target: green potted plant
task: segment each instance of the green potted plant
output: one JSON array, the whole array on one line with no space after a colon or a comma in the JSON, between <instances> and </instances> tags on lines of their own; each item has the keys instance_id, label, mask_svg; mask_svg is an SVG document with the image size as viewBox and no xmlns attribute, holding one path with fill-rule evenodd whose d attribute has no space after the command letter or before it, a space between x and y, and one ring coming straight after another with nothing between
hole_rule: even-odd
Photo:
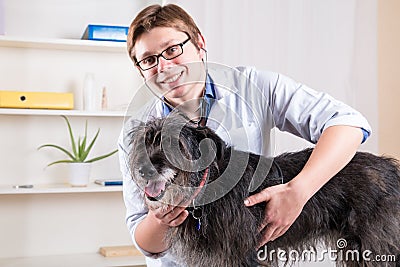
<instances>
[{"instance_id":1,"label":"green potted plant","mask_svg":"<svg viewBox=\"0 0 400 267\"><path fill-rule=\"evenodd\" d=\"M101 129L98 129L95 135L90 142L88 141L87 130L87 122L86 120L84 136L83 137L79 137L77 141L73 133L70 122L66 116L62 115L62 116L66 122L68 130L71 143L71 150L62 147L54 144L46 144L42 145L37 149L41 149L47 147L51 147L60 150L68 156L68 159L60 160L52 162L48 166L61 163L68 163L70 170L70 184L73 186L85 186L88 184L91 166L91 163L95 162L108 157L116 153L117 149L111 152L103 155L88 159L88 156L94 145L97 139Z\"/></svg>"}]
</instances>

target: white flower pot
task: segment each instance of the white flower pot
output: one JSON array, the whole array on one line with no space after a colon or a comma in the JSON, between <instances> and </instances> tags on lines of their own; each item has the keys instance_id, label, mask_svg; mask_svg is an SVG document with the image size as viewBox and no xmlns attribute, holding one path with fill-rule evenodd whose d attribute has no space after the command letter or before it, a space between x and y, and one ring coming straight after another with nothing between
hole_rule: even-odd
<instances>
[{"instance_id":1,"label":"white flower pot","mask_svg":"<svg viewBox=\"0 0 400 267\"><path fill-rule=\"evenodd\" d=\"M69 183L73 186L87 186L89 182L90 173L91 167L91 163L68 163L69 167Z\"/></svg>"}]
</instances>

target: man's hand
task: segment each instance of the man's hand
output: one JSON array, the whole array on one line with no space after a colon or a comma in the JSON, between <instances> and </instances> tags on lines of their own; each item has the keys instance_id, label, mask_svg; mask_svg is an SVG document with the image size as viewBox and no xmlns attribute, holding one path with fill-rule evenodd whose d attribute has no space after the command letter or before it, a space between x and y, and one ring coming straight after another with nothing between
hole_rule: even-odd
<instances>
[{"instance_id":1,"label":"man's hand","mask_svg":"<svg viewBox=\"0 0 400 267\"><path fill-rule=\"evenodd\" d=\"M266 202L265 215L264 219L259 230L263 233L259 245L260 247L269 241L272 241L284 234L294 222L300 214L306 202L306 201L302 195L288 183L270 187L265 189L259 193L252 195L245 200L245 206L252 206L258 203Z\"/></svg>"},{"instance_id":2,"label":"man's hand","mask_svg":"<svg viewBox=\"0 0 400 267\"><path fill-rule=\"evenodd\" d=\"M178 206L167 205L163 206L153 210L149 210L149 216L151 216L161 225L166 225L171 227L175 227L178 226L184 222L187 217L189 213L185 210L186 208L187 207Z\"/></svg>"}]
</instances>

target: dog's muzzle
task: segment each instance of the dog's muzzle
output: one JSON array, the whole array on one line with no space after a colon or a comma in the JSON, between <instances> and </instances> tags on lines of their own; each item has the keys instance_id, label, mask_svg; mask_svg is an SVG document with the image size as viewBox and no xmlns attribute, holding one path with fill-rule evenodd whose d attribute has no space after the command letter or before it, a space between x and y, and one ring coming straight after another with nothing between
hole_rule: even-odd
<instances>
[{"instance_id":1,"label":"dog's muzzle","mask_svg":"<svg viewBox=\"0 0 400 267\"><path fill-rule=\"evenodd\" d=\"M147 198L151 201L157 201L161 199L164 195L167 188L170 184L168 182L160 180L149 180L146 185L144 189L145 194Z\"/></svg>"},{"instance_id":2,"label":"dog's muzzle","mask_svg":"<svg viewBox=\"0 0 400 267\"><path fill-rule=\"evenodd\" d=\"M151 164L143 164L137 169L137 173L141 180L145 195L150 201L158 201L163 198L168 186L170 185L176 173L169 169L166 169L160 172Z\"/></svg>"}]
</instances>

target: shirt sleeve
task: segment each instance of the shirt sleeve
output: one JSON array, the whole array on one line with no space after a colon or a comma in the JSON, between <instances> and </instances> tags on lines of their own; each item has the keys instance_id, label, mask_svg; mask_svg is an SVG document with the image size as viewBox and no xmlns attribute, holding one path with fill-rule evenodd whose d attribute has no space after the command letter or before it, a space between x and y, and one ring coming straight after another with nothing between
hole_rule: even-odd
<instances>
[{"instance_id":1,"label":"shirt sleeve","mask_svg":"<svg viewBox=\"0 0 400 267\"><path fill-rule=\"evenodd\" d=\"M280 130L289 132L295 135L303 138L313 143L316 143L325 129L331 126L340 125L344 125L357 127L363 130L364 139L369 136L371 132L371 128L367 120L359 112L340 101L335 99L326 93L317 91L309 87L281 74L269 72L255 72L256 83L262 88L269 100L269 105L274 119L275 125Z\"/></svg>"},{"instance_id":2,"label":"shirt sleeve","mask_svg":"<svg viewBox=\"0 0 400 267\"><path fill-rule=\"evenodd\" d=\"M129 170L129 154L130 146L129 135L126 127L131 123L127 122L119 137L118 145L120 166L123 178L123 196L126 208L126 217L125 217L127 226L133 242L136 248L140 251L147 257L154 258L158 258L163 256L166 252L154 254L144 250L138 245L135 239L135 233L137 225L147 216L148 210L145 205L143 197L143 193L136 184L133 180Z\"/></svg>"}]
</instances>

